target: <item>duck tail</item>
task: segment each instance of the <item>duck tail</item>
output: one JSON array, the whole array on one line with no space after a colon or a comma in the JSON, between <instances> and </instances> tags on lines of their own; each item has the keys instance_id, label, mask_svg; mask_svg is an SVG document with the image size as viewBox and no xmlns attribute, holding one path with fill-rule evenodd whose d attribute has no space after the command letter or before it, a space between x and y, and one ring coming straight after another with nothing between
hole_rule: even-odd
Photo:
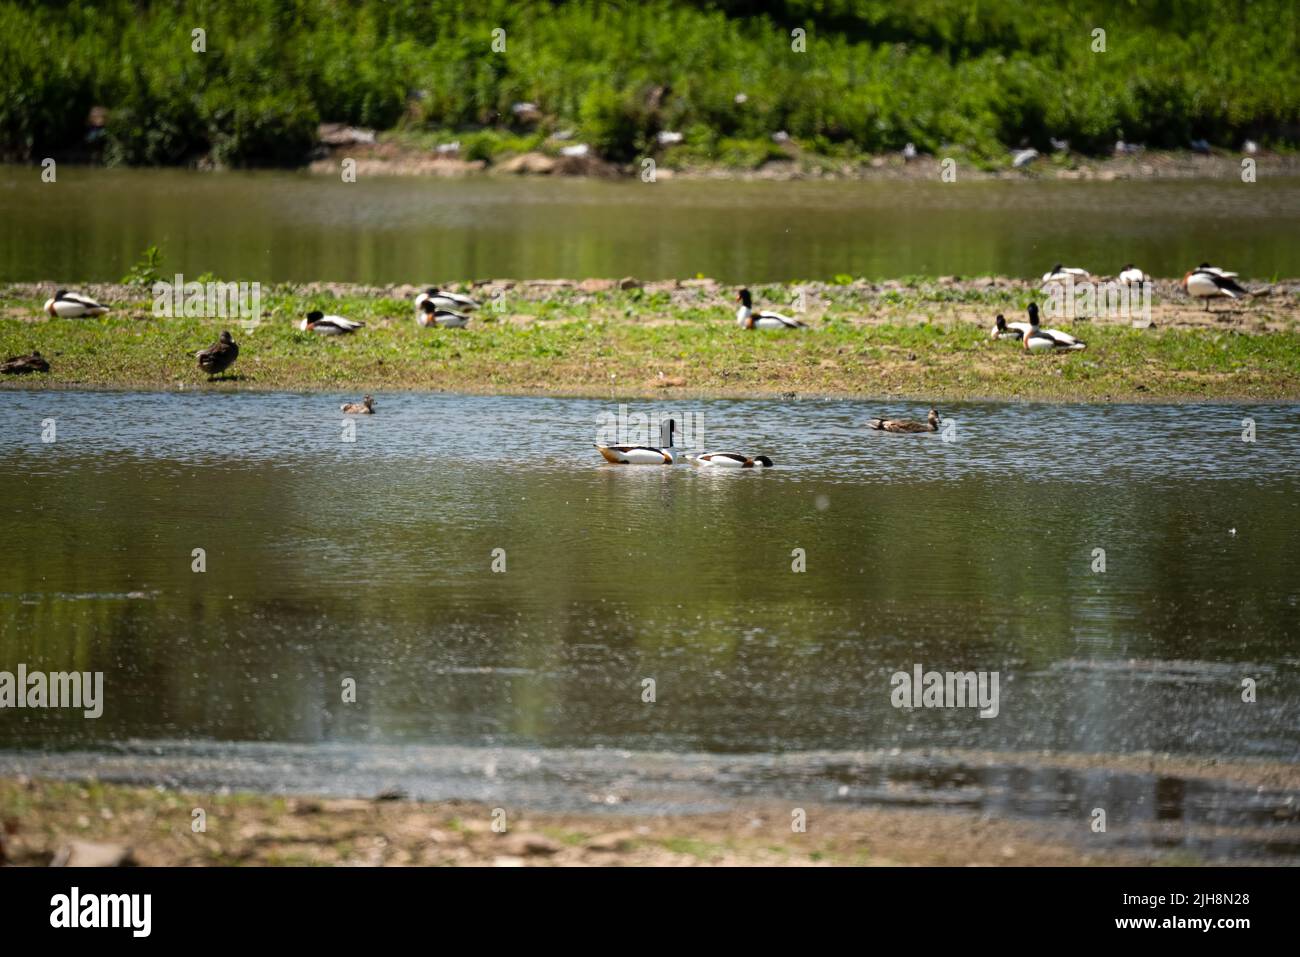
<instances>
[{"instance_id":1,"label":"duck tail","mask_svg":"<svg viewBox=\"0 0 1300 957\"><path fill-rule=\"evenodd\" d=\"M1076 351L1080 351L1084 350L1088 347L1085 341L1078 340L1071 345L1071 350Z\"/></svg>"}]
</instances>

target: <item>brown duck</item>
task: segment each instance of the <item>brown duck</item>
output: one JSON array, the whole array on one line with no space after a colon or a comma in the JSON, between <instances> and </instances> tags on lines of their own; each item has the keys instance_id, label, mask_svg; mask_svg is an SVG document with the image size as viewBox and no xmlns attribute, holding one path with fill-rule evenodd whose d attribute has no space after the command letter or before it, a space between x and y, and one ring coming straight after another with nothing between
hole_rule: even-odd
<instances>
[{"instance_id":1,"label":"brown duck","mask_svg":"<svg viewBox=\"0 0 1300 957\"><path fill-rule=\"evenodd\" d=\"M218 375L230 367L237 359L239 352L239 348L228 331L223 331L220 335L218 342L207 348L196 353L196 357L200 368L211 376Z\"/></svg>"},{"instance_id":2,"label":"brown duck","mask_svg":"<svg viewBox=\"0 0 1300 957\"><path fill-rule=\"evenodd\" d=\"M374 414L374 399L369 395L365 395L361 403L346 403L340 406L342 412L348 414Z\"/></svg>"},{"instance_id":3,"label":"brown duck","mask_svg":"<svg viewBox=\"0 0 1300 957\"><path fill-rule=\"evenodd\" d=\"M29 355L11 357L0 364L0 373L7 374L25 374L35 372L50 372L50 364L38 351L34 351Z\"/></svg>"},{"instance_id":4,"label":"brown duck","mask_svg":"<svg viewBox=\"0 0 1300 957\"><path fill-rule=\"evenodd\" d=\"M878 418L871 419L868 426L872 429L894 433L921 433L938 431L939 423L939 414L936 409L930 408L926 422L904 419L899 420Z\"/></svg>"}]
</instances>

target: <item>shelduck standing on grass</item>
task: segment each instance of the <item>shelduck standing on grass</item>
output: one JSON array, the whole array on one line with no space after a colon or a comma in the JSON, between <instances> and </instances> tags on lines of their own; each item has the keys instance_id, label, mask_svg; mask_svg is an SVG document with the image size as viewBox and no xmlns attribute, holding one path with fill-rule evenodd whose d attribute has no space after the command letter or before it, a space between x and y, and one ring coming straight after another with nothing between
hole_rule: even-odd
<instances>
[{"instance_id":1,"label":"shelduck standing on grass","mask_svg":"<svg viewBox=\"0 0 1300 957\"><path fill-rule=\"evenodd\" d=\"M82 294L58 290L54 298L47 300L44 305L44 310L52 317L74 318L102 316L108 312L109 308Z\"/></svg>"},{"instance_id":2,"label":"shelduck standing on grass","mask_svg":"<svg viewBox=\"0 0 1300 957\"><path fill-rule=\"evenodd\" d=\"M737 312L737 322L742 328L751 329L780 330L805 328L805 324L801 321L778 313L767 311L754 312L751 293L747 288L742 288L736 298L741 304Z\"/></svg>"},{"instance_id":3,"label":"shelduck standing on grass","mask_svg":"<svg viewBox=\"0 0 1300 957\"><path fill-rule=\"evenodd\" d=\"M320 310L315 310L306 314L305 318L299 323L299 328L303 331L309 331L324 335L338 335L351 333L365 326L364 322L350 320L340 316L324 315Z\"/></svg>"},{"instance_id":4,"label":"shelduck standing on grass","mask_svg":"<svg viewBox=\"0 0 1300 957\"><path fill-rule=\"evenodd\" d=\"M687 459L693 464L700 467L725 468L736 468L773 467L772 459L764 455L750 456L739 453L729 452L707 452Z\"/></svg>"},{"instance_id":5,"label":"shelduck standing on grass","mask_svg":"<svg viewBox=\"0 0 1300 957\"><path fill-rule=\"evenodd\" d=\"M1206 311L1210 310L1210 301L1215 298L1223 298L1236 299L1248 294L1248 291L1235 281L1235 274L1203 264L1195 270L1189 271L1181 280L1180 285L1190 296L1204 299Z\"/></svg>"},{"instance_id":6,"label":"shelduck standing on grass","mask_svg":"<svg viewBox=\"0 0 1300 957\"><path fill-rule=\"evenodd\" d=\"M1031 331L1031 324L1023 322L1014 322L1008 323L1002 313L996 316L995 324L991 331L991 337L995 339L1013 339L1019 341L1023 339L1025 335Z\"/></svg>"},{"instance_id":7,"label":"shelduck standing on grass","mask_svg":"<svg viewBox=\"0 0 1300 957\"><path fill-rule=\"evenodd\" d=\"M426 299L421 303L417 317L418 324L424 327L434 326L448 328L463 328L467 326L469 319L468 315L437 305L437 299L431 297Z\"/></svg>"},{"instance_id":8,"label":"shelduck standing on grass","mask_svg":"<svg viewBox=\"0 0 1300 957\"><path fill-rule=\"evenodd\" d=\"M661 425L661 447L616 445L617 446L603 446L599 444L594 445L607 462L614 464L654 465L675 465L675 451L673 447L673 436L676 431L676 420L670 419Z\"/></svg>"},{"instance_id":9,"label":"shelduck standing on grass","mask_svg":"<svg viewBox=\"0 0 1300 957\"><path fill-rule=\"evenodd\" d=\"M420 311L425 301L431 300L437 308L465 313L473 311L479 307L479 303L469 296L440 290L436 287L430 287L415 297L415 308Z\"/></svg>"},{"instance_id":10,"label":"shelduck standing on grass","mask_svg":"<svg viewBox=\"0 0 1300 957\"><path fill-rule=\"evenodd\" d=\"M1030 319L1030 330L1023 340L1024 350L1032 352L1061 351L1078 351L1086 348L1086 343L1067 333L1054 329L1041 329L1039 323L1039 311L1036 304L1031 303L1028 308Z\"/></svg>"},{"instance_id":11,"label":"shelduck standing on grass","mask_svg":"<svg viewBox=\"0 0 1300 957\"><path fill-rule=\"evenodd\" d=\"M932 432L938 431L940 419L937 409L931 407L925 423L914 420L874 418L868 422L870 429L899 434L910 434Z\"/></svg>"},{"instance_id":12,"label":"shelduck standing on grass","mask_svg":"<svg viewBox=\"0 0 1300 957\"><path fill-rule=\"evenodd\" d=\"M1150 281L1150 277L1137 267L1130 263L1123 266L1117 277L1119 282L1125 284L1138 284Z\"/></svg>"},{"instance_id":13,"label":"shelduck standing on grass","mask_svg":"<svg viewBox=\"0 0 1300 957\"><path fill-rule=\"evenodd\" d=\"M1041 278L1043 283L1055 282L1064 282L1068 279L1081 280L1088 279L1091 274L1085 269L1074 267L1065 267L1060 262Z\"/></svg>"}]
</instances>

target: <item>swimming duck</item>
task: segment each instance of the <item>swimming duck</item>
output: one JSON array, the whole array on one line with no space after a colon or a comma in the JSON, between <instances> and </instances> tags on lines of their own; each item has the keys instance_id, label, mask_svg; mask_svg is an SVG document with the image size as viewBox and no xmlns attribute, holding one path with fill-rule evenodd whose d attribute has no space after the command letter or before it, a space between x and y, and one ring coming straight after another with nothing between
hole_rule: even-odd
<instances>
[{"instance_id":1,"label":"swimming duck","mask_svg":"<svg viewBox=\"0 0 1300 957\"><path fill-rule=\"evenodd\" d=\"M748 289L742 287L737 296L737 301L742 303L737 312L737 322L742 328L751 329L777 330L805 328L805 324L801 321L778 313L767 311L754 312L751 293Z\"/></svg>"},{"instance_id":2,"label":"swimming duck","mask_svg":"<svg viewBox=\"0 0 1300 957\"><path fill-rule=\"evenodd\" d=\"M52 317L75 318L100 316L108 312L109 308L84 295L63 290L58 290L54 298L47 300L44 305L44 310Z\"/></svg>"},{"instance_id":3,"label":"swimming duck","mask_svg":"<svg viewBox=\"0 0 1300 957\"><path fill-rule=\"evenodd\" d=\"M1016 322L1008 323L1002 313L996 316L995 324L991 331L991 337L995 339L1013 339L1019 341L1031 330L1030 323Z\"/></svg>"},{"instance_id":4,"label":"swimming duck","mask_svg":"<svg viewBox=\"0 0 1300 957\"><path fill-rule=\"evenodd\" d=\"M374 414L374 399L369 395L365 395L361 403L345 403L341 405L341 411L346 414Z\"/></svg>"},{"instance_id":5,"label":"swimming duck","mask_svg":"<svg viewBox=\"0 0 1300 957\"><path fill-rule=\"evenodd\" d=\"M463 328L467 326L470 317L459 312L437 305L437 300L433 298L427 298L421 303L417 316L418 323L423 327Z\"/></svg>"},{"instance_id":6,"label":"swimming duck","mask_svg":"<svg viewBox=\"0 0 1300 957\"><path fill-rule=\"evenodd\" d=\"M338 335L351 333L365 326L364 322L350 320L340 316L326 315L317 309L306 314L305 318L299 323L299 329L303 331L310 331L324 335Z\"/></svg>"},{"instance_id":7,"label":"swimming duck","mask_svg":"<svg viewBox=\"0 0 1300 957\"><path fill-rule=\"evenodd\" d=\"M940 418L936 409L931 408L924 423L915 420L903 419L896 420L892 419L874 418L870 420L868 424L871 429L893 433L915 433L934 432L938 431Z\"/></svg>"},{"instance_id":8,"label":"swimming duck","mask_svg":"<svg viewBox=\"0 0 1300 957\"><path fill-rule=\"evenodd\" d=\"M675 461L673 445L673 436L676 430L675 420L670 419L661 425L661 439L662 447L636 446L623 445L611 446L594 445L607 462L618 464L672 465Z\"/></svg>"},{"instance_id":9,"label":"swimming duck","mask_svg":"<svg viewBox=\"0 0 1300 957\"><path fill-rule=\"evenodd\" d=\"M1195 270L1186 273L1179 285L1192 297L1205 299L1205 309L1209 312L1211 299L1221 297L1235 299L1248 294L1247 290L1235 281L1235 274L1203 264Z\"/></svg>"},{"instance_id":10,"label":"swimming duck","mask_svg":"<svg viewBox=\"0 0 1300 957\"><path fill-rule=\"evenodd\" d=\"M1023 340L1024 350L1032 352L1061 351L1078 351L1086 348L1086 343L1067 333L1054 329L1041 329L1039 323L1039 311L1036 303L1031 303L1028 308L1030 319L1030 330Z\"/></svg>"},{"instance_id":11,"label":"swimming duck","mask_svg":"<svg viewBox=\"0 0 1300 957\"><path fill-rule=\"evenodd\" d=\"M7 374L26 374L34 372L50 372L50 366L47 360L43 358L38 351L34 351L29 355L11 357L0 363L0 373Z\"/></svg>"},{"instance_id":12,"label":"swimming duck","mask_svg":"<svg viewBox=\"0 0 1300 957\"><path fill-rule=\"evenodd\" d=\"M707 452L687 459L693 464L700 467L746 468L763 467L773 467L773 461L765 455L749 456L739 453L729 452Z\"/></svg>"},{"instance_id":13,"label":"swimming duck","mask_svg":"<svg viewBox=\"0 0 1300 957\"><path fill-rule=\"evenodd\" d=\"M218 341L208 348L195 353L200 368L208 373L210 377L221 373L230 367L237 359L239 352L239 348L228 331L222 331Z\"/></svg>"},{"instance_id":14,"label":"swimming duck","mask_svg":"<svg viewBox=\"0 0 1300 957\"><path fill-rule=\"evenodd\" d=\"M432 300L435 306L440 309L464 312L470 312L478 308L480 304L469 296L440 290L436 287L430 287L415 297L415 306L418 312L426 301Z\"/></svg>"},{"instance_id":15,"label":"swimming duck","mask_svg":"<svg viewBox=\"0 0 1300 957\"><path fill-rule=\"evenodd\" d=\"M1064 282L1068 279L1080 280L1089 278L1090 274L1086 269L1074 267L1064 267L1061 263L1057 263L1051 270L1042 277L1042 282L1046 283L1053 282Z\"/></svg>"},{"instance_id":16,"label":"swimming duck","mask_svg":"<svg viewBox=\"0 0 1300 957\"><path fill-rule=\"evenodd\" d=\"M1123 266L1117 277L1118 281L1125 284L1138 284L1150 281L1150 277L1134 265L1130 263Z\"/></svg>"}]
</instances>

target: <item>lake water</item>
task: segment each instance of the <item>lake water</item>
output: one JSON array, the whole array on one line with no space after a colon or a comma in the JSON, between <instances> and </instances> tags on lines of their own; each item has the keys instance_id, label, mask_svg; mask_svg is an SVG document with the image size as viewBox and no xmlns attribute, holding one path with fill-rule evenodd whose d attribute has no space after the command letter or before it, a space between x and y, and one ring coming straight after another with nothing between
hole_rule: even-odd
<instances>
[{"instance_id":1,"label":"lake water","mask_svg":"<svg viewBox=\"0 0 1300 957\"><path fill-rule=\"evenodd\" d=\"M211 173L171 170L112 170L60 167L56 184L41 183L39 166L0 168L0 281L117 281L151 243L164 247L164 273L209 274L236 281L354 281L380 284L494 278L689 278L700 274L728 282L823 280L842 274L880 279L920 275L1041 275L1058 261L1112 274L1130 260L1156 276L1179 276L1202 260L1220 262L1249 277L1296 276L1295 224L1300 217L1300 178L1264 178L1252 185L1233 181L1017 182L603 182L539 179L373 177L349 185L334 177L282 172Z\"/></svg>"},{"instance_id":2,"label":"lake water","mask_svg":"<svg viewBox=\"0 0 1300 957\"><path fill-rule=\"evenodd\" d=\"M942 408L956 438L870 434L862 425L880 411L918 415L924 408L845 401L706 401L630 408L698 417L707 445L770 453L777 466L763 473L604 465L592 445L611 401L386 393L347 443L335 395L40 392L6 391L0 398L0 668L104 671L106 706L98 721L51 709L0 712L0 773L98 773L110 779L362 795L397 786L414 796L665 810L714 807L737 796L981 808L989 813L1077 820L1103 795L1114 817L1273 828L1264 850L1221 838L1201 851L1300 856L1295 794L1147 775L1037 769L1031 756L1044 750L1114 755L1152 751L1212 760L1300 760L1300 419L1296 405L1063 406L969 403ZM999 672L1000 713L892 707L891 675L914 668ZM1242 703L1242 678L1258 681L1258 701ZM1241 441L1244 417L1255 419L1257 442ZM341 701L346 678L357 682L356 703ZM192 571L193 549L205 549L206 572ZM655 679L655 702L643 702L644 679ZM792 571L794 549L804 549L806 571ZM493 572L494 549L504 549L505 572ZM57 441L41 441L51 418Z\"/></svg>"}]
</instances>

